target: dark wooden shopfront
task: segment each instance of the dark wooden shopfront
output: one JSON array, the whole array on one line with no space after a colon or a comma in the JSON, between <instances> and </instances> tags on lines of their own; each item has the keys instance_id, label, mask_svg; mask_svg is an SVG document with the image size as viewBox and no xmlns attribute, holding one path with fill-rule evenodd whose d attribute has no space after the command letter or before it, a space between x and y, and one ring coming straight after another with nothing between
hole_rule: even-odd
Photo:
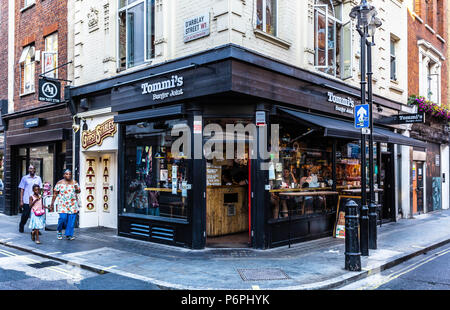
<instances>
[{"instance_id":1,"label":"dark wooden shopfront","mask_svg":"<svg viewBox=\"0 0 450 310\"><path fill-rule=\"evenodd\" d=\"M85 99L91 104L96 103L97 107L111 105L112 111L118 113L114 120L119 124L119 179L118 183L119 219L119 235L151 241L197 249L203 249L207 242L206 162L205 158L186 160L185 165L187 173L182 178L190 187L181 205L186 207L182 216L172 218L149 214L130 214L131 207L125 205L130 185L127 175L130 164L135 165L139 160L127 161L130 154L140 157L142 153L156 158L167 150L158 147L156 157L151 143L143 146L126 140L131 133L140 140L139 133L152 128L165 128L173 120L183 120L191 129L198 125L203 129L208 119L221 118L243 119L254 121L256 112L264 113L267 127L280 118L294 119L305 128L316 127L318 136L325 141L355 141L359 139L359 131L350 129L352 116L350 110L342 113L342 105L329 100L331 93L350 108L358 103L358 89L328 78L270 59L232 45L177 60L89 85L71 89L72 101L79 111L87 111L79 106L80 100ZM249 185L248 196L249 218L248 245L257 248L267 248L285 244L291 239L295 242L331 235L336 215L334 211L295 218L293 222L286 218L271 220L271 193L267 186L270 182L268 171L260 169L261 164L270 160L258 157L249 161ZM387 128L377 127L377 141L389 144L414 144L414 141L393 133ZM375 104L386 113L397 114L402 104L375 95ZM202 133L191 132L191 150L204 147ZM289 110L306 116L294 117L279 109ZM345 124L346 130L342 130L339 126L331 127L327 123ZM258 147L263 141L259 133L254 137ZM311 119L316 116L322 118L323 123L316 123ZM138 149L126 153L127 147ZM336 159L336 151L332 150L332 159ZM202 117L200 123L194 123L198 117ZM395 182L395 178L388 178L389 182ZM375 118L380 118L379 114L375 111ZM336 205L330 204L332 210Z\"/></svg>"}]
</instances>

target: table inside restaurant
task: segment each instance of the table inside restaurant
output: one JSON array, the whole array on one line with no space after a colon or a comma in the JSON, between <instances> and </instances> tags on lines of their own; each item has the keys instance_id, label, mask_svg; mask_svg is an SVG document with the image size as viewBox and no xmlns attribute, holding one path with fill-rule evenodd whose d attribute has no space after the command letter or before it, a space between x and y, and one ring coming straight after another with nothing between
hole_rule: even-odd
<instances>
[{"instance_id":1,"label":"table inside restaurant","mask_svg":"<svg viewBox=\"0 0 450 310\"><path fill-rule=\"evenodd\" d=\"M336 191L303 191L301 192L280 192L279 194L280 196L295 197L303 197L322 196L326 196L337 195L340 193ZM305 204L302 204L302 214L305 214ZM324 199L324 206L326 210L326 204L326 199Z\"/></svg>"}]
</instances>

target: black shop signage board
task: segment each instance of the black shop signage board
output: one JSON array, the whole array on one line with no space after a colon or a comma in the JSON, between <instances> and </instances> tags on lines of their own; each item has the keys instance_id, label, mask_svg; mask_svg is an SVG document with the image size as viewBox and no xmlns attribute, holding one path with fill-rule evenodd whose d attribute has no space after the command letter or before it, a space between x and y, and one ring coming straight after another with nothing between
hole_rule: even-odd
<instances>
[{"instance_id":1,"label":"black shop signage board","mask_svg":"<svg viewBox=\"0 0 450 310\"><path fill-rule=\"evenodd\" d=\"M379 120L380 123L385 124L392 124L396 125L403 124L424 123L425 121L425 117L424 113L416 113L414 114L405 114L395 115L390 117L386 117Z\"/></svg>"},{"instance_id":2,"label":"black shop signage board","mask_svg":"<svg viewBox=\"0 0 450 310\"><path fill-rule=\"evenodd\" d=\"M358 206L358 211L361 207L361 196L355 196L339 195L338 200L337 208L335 225L334 227L333 236L334 238L338 238L345 239L345 205L346 205L348 201L352 200L356 202Z\"/></svg>"},{"instance_id":3,"label":"black shop signage board","mask_svg":"<svg viewBox=\"0 0 450 310\"><path fill-rule=\"evenodd\" d=\"M51 80L43 78L41 78L40 80L39 78L39 83L38 100L40 101L52 103L60 103L61 101L61 83L58 81Z\"/></svg>"}]
</instances>

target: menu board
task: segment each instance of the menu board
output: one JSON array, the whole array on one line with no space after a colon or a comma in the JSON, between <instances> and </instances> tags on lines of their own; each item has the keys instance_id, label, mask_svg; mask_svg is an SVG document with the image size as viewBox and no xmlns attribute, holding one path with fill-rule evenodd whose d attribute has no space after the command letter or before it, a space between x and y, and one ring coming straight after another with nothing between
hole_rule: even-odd
<instances>
[{"instance_id":1,"label":"menu board","mask_svg":"<svg viewBox=\"0 0 450 310\"><path fill-rule=\"evenodd\" d=\"M361 197L359 196L350 196L340 195L338 201L336 219L336 220L333 237L338 238L345 239L345 206L349 200L351 200L355 201L358 205L358 211L361 205Z\"/></svg>"},{"instance_id":2,"label":"menu board","mask_svg":"<svg viewBox=\"0 0 450 310\"><path fill-rule=\"evenodd\" d=\"M222 184L221 180L222 172L222 167L209 164L207 164L207 186L221 186Z\"/></svg>"}]
</instances>

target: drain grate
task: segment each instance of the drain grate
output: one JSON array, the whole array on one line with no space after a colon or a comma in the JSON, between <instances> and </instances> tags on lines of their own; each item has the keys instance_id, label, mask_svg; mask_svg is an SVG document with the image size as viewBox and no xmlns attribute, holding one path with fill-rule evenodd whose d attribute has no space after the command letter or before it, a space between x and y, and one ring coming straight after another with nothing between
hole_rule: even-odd
<instances>
[{"instance_id":1,"label":"drain grate","mask_svg":"<svg viewBox=\"0 0 450 310\"><path fill-rule=\"evenodd\" d=\"M27 265L33 268L40 269L48 267L52 267L56 266L61 265L61 263L54 261L43 261L43 262L31 264L29 264Z\"/></svg>"},{"instance_id":2,"label":"drain grate","mask_svg":"<svg viewBox=\"0 0 450 310\"><path fill-rule=\"evenodd\" d=\"M259 281L280 280L286 280L290 279L288 275L282 270L278 268L264 268L260 269L239 269L237 270L244 282L245 281Z\"/></svg>"}]
</instances>

